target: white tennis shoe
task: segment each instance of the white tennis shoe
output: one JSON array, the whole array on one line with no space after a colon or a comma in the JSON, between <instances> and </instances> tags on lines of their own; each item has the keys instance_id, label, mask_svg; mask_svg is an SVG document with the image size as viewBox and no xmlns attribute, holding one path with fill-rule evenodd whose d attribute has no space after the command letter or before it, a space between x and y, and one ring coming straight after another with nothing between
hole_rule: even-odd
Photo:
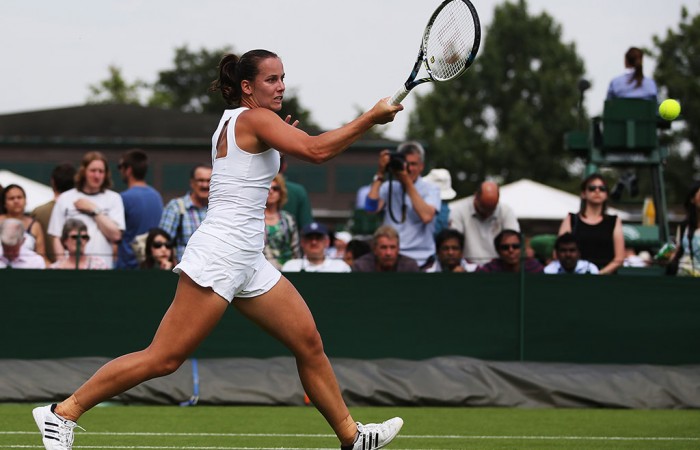
<instances>
[{"instance_id":1,"label":"white tennis shoe","mask_svg":"<svg viewBox=\"0 0 700 450\"><path fill-rule=\"evenodd\" d=\"M347 446L353 450L373 450L382 448L389 444L397 435L403 426L403 420L399 416L378 424L369 424L363 425L357 421L358 432L358 436L352 447Z\"/></svg>"},{"instance_id":2,"label":"white tennis shoe","mask_svg":"<svg viewBox=\"0 0 700 450\"><path fill-rule=\"evenodd\" d=\"M77 427L84 430L74 422L60 417L54 411L56 404L34 408L32 412L35 421L41 432L43 443L46 450L71 450L72 448L74 437L73 429Z\"/></svg>"}]
</instances>

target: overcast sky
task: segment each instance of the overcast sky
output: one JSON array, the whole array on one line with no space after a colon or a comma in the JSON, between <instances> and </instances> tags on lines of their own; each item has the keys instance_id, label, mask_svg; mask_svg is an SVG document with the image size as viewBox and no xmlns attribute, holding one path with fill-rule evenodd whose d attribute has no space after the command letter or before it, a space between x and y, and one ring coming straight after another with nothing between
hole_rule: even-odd
<instances>
[{"instance_id":1,"label":"overcast sky","mask_svg":"<svg viewBox=\"0 0 700 450\"><path fill-rule=\"evenodd\" d=\"M251 1L229 0L106 0L89 2L84 0L3 0L0 4L0 114L81 105L89 95L88 86L108 77L108 65L118 65L127 80L155 81L158 71L171 68L175 47L187 44L191 50L220 48L230 44L238 53L254 48L264 48L278 52L285 65L287 87L295 90L302 103L323 128L334 128L352 119L358 110L369 108L380 98L392 95L404 81L415 58L424 26L439 0L271 0ZM651 46L653 35L664 35L669 28L677 29L683 4L696 16L700 10L699 0L528 0L530 14L547 12L563 27L563 42L574 42L585 63L588 78L593 84L586 101L589 112L595 115L601 111L608 81L623 70L623 54L631 46ZM496 0L474 0L485 32L492 19ZM385 130L390 137L403 139L408 116L405 112ZM645 59L645 74L652 75L654 60ZM410 96L403 103L409 112L414 105Z\"/></svg>"}]
</instances>

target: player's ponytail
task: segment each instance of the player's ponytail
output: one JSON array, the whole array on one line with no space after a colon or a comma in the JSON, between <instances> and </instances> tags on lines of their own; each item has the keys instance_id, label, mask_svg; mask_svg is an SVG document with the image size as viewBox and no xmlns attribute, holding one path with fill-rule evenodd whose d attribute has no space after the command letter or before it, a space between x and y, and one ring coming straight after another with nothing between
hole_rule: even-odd
<instances>
[{"instance_id":1,"label":"player's ponytail","mask_svg":"<svg viewBox=\"0 0 700 450\"><path fill-rule=\"evenodd\" d=\"M625 54L625 61L627 66L634 69L634 73L630 76L629 83L635 82L635 87L640 87L642 84L644 76L643 73L643 53L641 49L635 47L631 47Z\"/></svg>"},{"instance_id":2,"label":"player's ponytail","mask_svg":"<svg viewBox=\"0 0 700 450\"><path fill-rule=\"evenodd\" d=\"M278 57L275 53L265 50L252 50L239 57L233 54L225 54L219 64L219 78L211 83L210 91L215 91L220 90L223 98L228 105L239 107L242 96L241 81L246 80L253 81L258 73L258 65L261 60L273 57Z\"/></svg>"}]
</instances>

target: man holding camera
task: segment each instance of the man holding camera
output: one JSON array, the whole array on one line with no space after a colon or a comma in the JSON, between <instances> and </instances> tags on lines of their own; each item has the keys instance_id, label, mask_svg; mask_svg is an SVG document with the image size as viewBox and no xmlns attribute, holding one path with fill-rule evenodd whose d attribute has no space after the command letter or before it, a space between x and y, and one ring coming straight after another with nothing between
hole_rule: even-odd
<instances>
[{"instance_id":1,"label":"man holding camera","mask_svg":"<svg viewBox=\"0 0 700 450\"><path fill-rule=\"evenodd\" d=\"M424 169L424 150L419 142L409 141L399 145L396 152L384 150L380 153L378 171L374 177L364 208L369 212L384 211L384 225L390 225L398 231L401 244L401 253L414 259L421 265L435 253L434 228L434 219L441 206L440 190L437 186L422 179L421 174Z\"/></svg>"}]
</instances>

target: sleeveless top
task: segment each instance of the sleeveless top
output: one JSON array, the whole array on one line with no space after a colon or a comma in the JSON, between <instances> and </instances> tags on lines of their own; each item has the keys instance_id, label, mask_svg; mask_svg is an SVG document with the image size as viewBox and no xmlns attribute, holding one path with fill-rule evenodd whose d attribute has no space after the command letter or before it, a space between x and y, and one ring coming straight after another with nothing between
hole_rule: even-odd
<instances>
[{"instance_id":1,"label":"sleeveless top","mask_svg":"<svg viewBox=\"0 0 700 450\"><path fill-rule=\"evenodd\" d=\"M244 251L262 252L264 245L265 227L264 212L272 179L278 173L280 165L280 153L273 149L257 154L247 152L238 147L235 138L235 127L238 116L249 108L241 108L225 111L215 132L212 137L212 171L207 214L198 231L218 238L227 244ZM227 154L223 157L217 157L217 145L221 133L227 122Z\"/></svg>"},{"instance_id":2,"label":"sleeveless top","mask_svg":"<svg viewBox=\"0 0 700 450\"><path fill-rule=\"evenodd\" d=\"M613 215L604 214L601 222L595 225L590 225L582 221L578 214L570 213L570 218L572 234L575 236L581 253L581 259L590 261L601 269L614 259L613 231L617 220L617 216Z\"/></svg>"}]
</instances>

